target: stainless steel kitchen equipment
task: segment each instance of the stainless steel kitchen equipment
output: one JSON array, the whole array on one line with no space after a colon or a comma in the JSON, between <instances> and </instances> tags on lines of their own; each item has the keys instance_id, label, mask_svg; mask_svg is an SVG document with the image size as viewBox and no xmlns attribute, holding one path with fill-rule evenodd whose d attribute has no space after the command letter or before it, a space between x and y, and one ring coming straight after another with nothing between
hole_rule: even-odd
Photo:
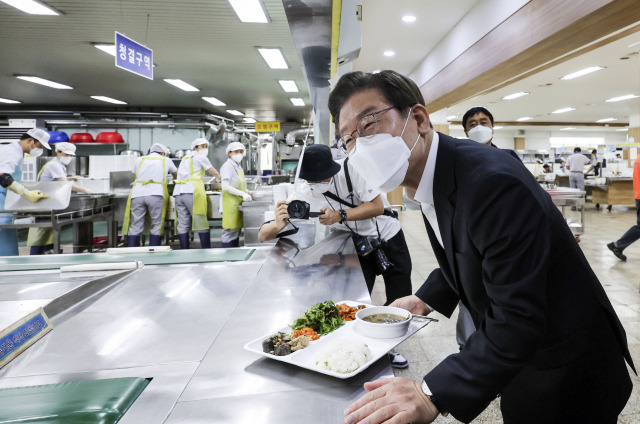
<instances>
[{"instance_id":1,"label":"stainless steel kitchen equipment","mask_svg":"<svg viewBox=\"0 0 640 424\"><path fill-rule=\"evenodd\" d=\"M116 377L143 377L152 380L119 423L164 423L205 422L228 423L251 422L302 422L311 424L343 421L343 411L349 403L366 393L362 386L365 381L394 376L386 356L353 378L342 380L260 357L243 349L244 344L293 320L313 303L330 299L371 302L360 268L322 265L324 255L355 255L349 234L335 233L305 251L285 240L272 247L258 248L248 261L239 262L162 265L146 266L82 303L82 307L70 309L52 318L54 330L3 368L0 388ZM2 273L0 288L2 311L7 302L15 304L32 298L34 292L24 290L38 287L38 298L56 299L87 281L66 276L55 270L28 275L18 272ZM109 254L91 255L74 255L99 258ZM302 409L291 405L306 405Z\"/></svg>"}]
</instances>

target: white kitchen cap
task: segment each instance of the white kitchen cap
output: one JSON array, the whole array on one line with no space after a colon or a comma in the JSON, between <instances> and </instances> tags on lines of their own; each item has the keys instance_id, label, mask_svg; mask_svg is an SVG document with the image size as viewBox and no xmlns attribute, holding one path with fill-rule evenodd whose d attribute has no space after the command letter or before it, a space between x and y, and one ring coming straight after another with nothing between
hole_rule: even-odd
<instances>
[{"instance_id":1,"label":"white kitchen cap","mask_svg":"<svg viewBox=\"0 0 640 424\"><path fill-rule=\"evenodd\" d=\"M238 150L245 150L245 146L240 142L231 142L226 148L226 152L227 154L230 152Z\"/></svg>"},{"instance_id":2,"label":"white kitchen cap","mask_svg":"<svg viewBox=\"0 0 640 424\"><path fill-rule=\"evenodd\" d=\"M55 144L55 148L56 152L60 152L75 156L76 148L77 147L73 144L68 142L61 142Z\"/></svg>"},{"instance_id":3,"label":"white kitchen cap","mask_svg":"<svg viewBox=\"0 0 640 424\"><path fill-rule=\"evenodd\" d=\"M50 136L47 132L41 129L37 128L34 128L27 131L27 134L33 138L39 141L45 148L50 150L51 148L48 143Z\"/></svg>"},{"instance_id":4,"label":"white kitchen cap","mask_svg":"<svg viewBox=\"0 0 640 424\"><path fill-rule=\"evenodd\" d=\"M197 146L205 144L206 144L208 148L209 144L209 141L205 138L196 138L191 144L191 149L193 150Z\"/></svg>"},{"instance_id":5,"label":"white kitchen cap","mask_svg":"<svg viewBox=\"0 0 640 424\"><path fill-rule=\"evenodd\" d=\"M150 152L163 153L167 154L167 149L165 145L158 143L156 143L152 145L150 149Z\"/></svg>"}]
</instances>

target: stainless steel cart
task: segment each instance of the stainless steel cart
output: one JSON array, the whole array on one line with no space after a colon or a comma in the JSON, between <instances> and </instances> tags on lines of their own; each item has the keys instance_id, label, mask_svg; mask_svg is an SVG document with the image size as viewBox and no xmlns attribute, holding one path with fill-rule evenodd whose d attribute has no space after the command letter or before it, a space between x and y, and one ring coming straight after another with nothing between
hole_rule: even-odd
<instances>
[{"instance_id":1,"label":"stainless steel cart","mask_svg":"<svg viewBox=\"0 0 640 424\"><path fill-rule=\"evenodd\" d=\"M580 237L584 232L584 209L586 192L575 188L570 188L560 187L551 189L552 188L545 189L550 195L554 204L559 207L569 227L577 242L580 242ZM578 212L567 215L566 207L571 207L571 211Z\"/></svg>"}]
</instances>

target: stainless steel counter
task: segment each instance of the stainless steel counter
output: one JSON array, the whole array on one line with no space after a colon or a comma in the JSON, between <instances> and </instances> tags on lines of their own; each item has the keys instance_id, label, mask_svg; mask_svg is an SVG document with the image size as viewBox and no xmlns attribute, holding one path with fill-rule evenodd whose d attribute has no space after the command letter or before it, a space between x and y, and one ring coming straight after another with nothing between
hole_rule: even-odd
<instances>
[{"instance_id":1,"label":"stainless steel counter","mask_svg":"<svg viewBox=\"0 0 640 424\"><path fill-rule=\"evenodd\" d=\"M76 308L53 318L54 330L0 371L0 388L88 379L133 376L153 379L121 422L126 423L246 423L297 422L312 423L341 422L344 407L363 394L362 384L372 379L393 375L386 356L356 377L342 380L258 356L242 349L245 343L288 324L313 303L329 299L370 302L361 269L335 266L337 253L355 255L349 234L333 233L309 248L303 249L290 242L280 240L276 246L258 248L248 261L230 263L146 266L106 291L88 305ZM77 286L83 281L62 281L56 272L31 273L0 273L0 292L7 300L25 300L25 285L29 285L32 300L53 298Z\"/></svg>"}]
</instances>

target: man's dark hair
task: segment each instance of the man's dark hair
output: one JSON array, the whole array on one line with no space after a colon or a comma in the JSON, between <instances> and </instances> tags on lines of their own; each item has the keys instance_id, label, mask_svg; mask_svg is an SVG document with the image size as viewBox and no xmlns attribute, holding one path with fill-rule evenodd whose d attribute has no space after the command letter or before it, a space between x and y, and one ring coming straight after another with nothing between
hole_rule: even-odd
<instances>
[{"instance_id":1,"label":"man's dark hair","mask_svg":"<svg viewBox=\"0 0 640 424\"><path fill-rule=\"evenodd\" d=\"M595 155L597 155L597 149L593 149L591 153Z\"/></svg>"},{"instance_id":2,"label":"man's dark hair","mask_svg":"<svg viewBox=\"0 0 640 424\"><path fill-rule=\"evenodd\" d=\"M339 115L342 108L348 99L353 95L361 91L369 89L375 89L379 90L385 99L390 104L399 111L404 112L416 104L425 105L424 99L417 85L410 79L392 70L385 70L375 73L367 73L359 71L348 73L342 76L333 90L330 95L328 103L329 109L336 127L339 127Z\"/></svg>"},{"instance_id":3,"label":"man's dark hair","mask_svg":"<svg viewBox=\"0 0 640 424\"><path fill-rule=\"evenodd\" d=\"M494 124L494 119L492 114L485 108L481 106L477 106L470 109L465 113L462 119L462 125L464 130L466 131L466 124L469 119L470 118L478 113L482 113L489 117L492 127Z\"/></svg>"},{"instance_id":4,"label":"man's dark hair","mask_svg":"<svg viewBox=\"0 0 640 424\"><path fill-rule=\"evenodd\" d=\"M21 136L20 141L25 140L29 138L33 138L34 137L26 133L25 133ZM37 140L33 139L36 141L39 141Z\"/></svg>"},{"instance_id":5,"label":"man's dark hair","mask_svg":"<svg viewBox=\"0 0 640 424\"><path fill-rule=\"evenodd\" d=\"M574 147L574 153L578 153L581 152L581 148L580 147L576 147L575 149Z\"/></svg>"},{"instance_id":6,"label":"man's dark hair","mask_svg":"<svg viewBox=\"0 0 640 424\"><path fill-rule=\"evenodd\" d=\"M544 164L543 167L544 168L549 168L549 165L548 164Z\"/></svg>"}]
</instances>

